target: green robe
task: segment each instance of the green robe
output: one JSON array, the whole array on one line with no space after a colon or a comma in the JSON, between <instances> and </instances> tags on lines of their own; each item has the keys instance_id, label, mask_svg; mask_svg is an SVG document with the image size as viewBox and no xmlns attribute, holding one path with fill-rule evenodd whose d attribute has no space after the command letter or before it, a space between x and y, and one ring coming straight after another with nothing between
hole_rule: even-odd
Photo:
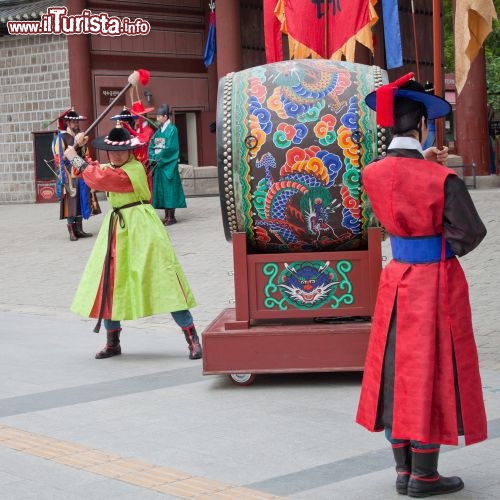
<instances>
[{"instance_id":1,"label":"green robe","mask_svg":"<svg viewBox=\"0 0 500 500\"><path fill-rule=\"evenodd\" d=\"M168 235L154 208L148 204L141 204L133 207L122 209L124 228L119 222L115 225L116 243L115 275L111 318L106 319L121 320L133 319L182 310L191 309L196 303L180 264L176 256ZM72 311L83 316L90 317L101 279L107 246L110 211L105 217L100 231L82 277L71 307ZM150 194L143 165L134 159L122 166L133 186L134 191L129 193L108 193L108 200L112 207L118 207L141 200L149 200Z\"/></svg>"},{"instance_id":2,"label":"green robe","mask_svg":"<svg viewBox=\"0 0 500 500\"><path fill-rule=\"evenodd\" d=\"M186 208L186 201L178 168L179 160L179 149L178 132L176 127L171 123L166 126L164 133L159 128L154 134L149 144L148 155L150 162L157 161L156 166L153 167L153 184L152 203L153 207L158 209L177 208Z\"/></svg>"}]
</instances>

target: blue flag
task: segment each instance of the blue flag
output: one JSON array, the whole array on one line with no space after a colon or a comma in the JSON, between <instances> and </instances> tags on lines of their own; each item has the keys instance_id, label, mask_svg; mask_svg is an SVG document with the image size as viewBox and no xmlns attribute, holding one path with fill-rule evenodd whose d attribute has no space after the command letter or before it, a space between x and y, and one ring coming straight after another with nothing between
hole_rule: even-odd
<instances>
[{"instance_id":1,"label":"blue flag","mask_svg":"<svg viewBox=\"0 0 500 500\"><path fill-rule=\"evenodd\" d=\"M216 43L215 20L215 12L212 10L210 14L209 25L209 29L204 51L204 63L207 68L211 63L212 65L216 52Z\"/></svg>"},{"instance_id":2,"label":"blue flag","mask_svg":"<svg viewBox=\"0 0 500 500\"><path fill-rule=\"evenodd\" d=\"M384 29L384 37L387 69L391 69L403 66L402 47L400 29L398 6L398 0L382 0L383 25Z\"/></svg>"}]
</instances>

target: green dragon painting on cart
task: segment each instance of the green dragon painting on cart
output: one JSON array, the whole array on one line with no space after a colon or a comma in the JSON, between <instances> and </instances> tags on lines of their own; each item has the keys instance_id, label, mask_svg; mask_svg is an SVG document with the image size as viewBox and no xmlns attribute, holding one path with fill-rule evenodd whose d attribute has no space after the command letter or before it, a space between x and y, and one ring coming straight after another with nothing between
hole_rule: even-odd
<instances>
[{"instance_id":1,"label":"green dragon painting on cart","mask_svg":"<svg viewBox=\"0 0 500 500\"><path fill-rule=\"evenodd\" d=\"M268 278L264 288L264 306L268 309L286 310L290 307L304 310L317 309L327 305L332 309L337 309L341 304L350 305L355 301L352 291L352 284L348 275L352 268L352 263L346 260L336 261L335 270L330 266L330 262L314 261L284 263L281 273L279 264L272 262L265 264L262 269L263 274Z\"/></svg>"}]
</instances>

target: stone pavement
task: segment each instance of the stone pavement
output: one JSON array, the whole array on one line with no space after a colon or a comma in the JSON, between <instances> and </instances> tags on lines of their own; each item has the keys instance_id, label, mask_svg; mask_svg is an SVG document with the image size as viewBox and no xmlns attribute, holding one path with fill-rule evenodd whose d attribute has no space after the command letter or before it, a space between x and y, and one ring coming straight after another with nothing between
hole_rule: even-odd
<instances>
[{"instance_id":1,"label":"stone pavement","mask_svg":"<svg viewBox=\"0 0 500 500\"><path fill-rule=\"evenodd\" d=\"M361 373L337 373L260 375L251 387L235 387L227 376L202 376L202 362L187 360L187 345L169 315L123 323L123 356L97 361L92 356L103 345L103 336L92 333L94 322L69 313L71 299L95 238L69 242L64 222L57 220L57 205L0 205L0 499L85 500L110 499L250 499L289 498L305 500L396 499L392 455L382 435L367 432L354 423ZM489 232L484 242L471 254L461 259L469 282L491 439L471 447L443 447L440 473L462 475L466 488L448 499L500 499L500 349L498 305L499 284L500 188L470 191ZM233 299L232 246L224 239L218 197L188 198L188 208L177 212L180 223L167 229L199 304L193 311L200 333L225 307L230 307ZM97 216L84 223L85 230L98 232L103 216ZM384 242L384 255L390 255Z\"/></svg>"}]
</instances>

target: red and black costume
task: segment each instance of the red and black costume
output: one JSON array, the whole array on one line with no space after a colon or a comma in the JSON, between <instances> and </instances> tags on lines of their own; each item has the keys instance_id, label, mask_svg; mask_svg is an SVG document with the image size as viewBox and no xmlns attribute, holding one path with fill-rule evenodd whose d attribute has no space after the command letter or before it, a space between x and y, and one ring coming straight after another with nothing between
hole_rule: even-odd
<instances>
[{"instance_id":1,"label":"red and black costume","mask_svg":"<svg viewBox=\"0 0 500 500\"><path fill-rule=\"evenodd\" d=\"M463 435L467 445L487 439L487 426L477 352L473 333L467 281L457 258L473 250L484 238L486 231L463 181L451 170L438 163L424 159L425 153L435 158L446 154L437 148L424 153L421 144L428 138L428 121L447 116L452 106L442 98L429 93L408 74L394 82L380 87L365 98L366 105L377 112L377 123L381 128L390 127L395 135L386 157L367 166L362 173L362 182L376 217L389 233L393 257L381 274L356 421L371 431L384 431L392 447L397 471L396 492L413 497L425 497L458 491L465 486L460 477L443 477L437 472L440 444L458 445L458 435Z\"/></svg>"},{"instance_id":2,"label":"red and black costume","mask_svg":"<svg viewBox=\"0 0 500 500\"><path fill-rule=\"evenodd\" d=\"M437 262L414 264L392 260L382 271L356 422L373 431L391 427L393 438L456 445L459 435L464 434L466 445L486 439L486 421L476 347L474 342L467 282L457 257L441 259L440 255ZM452 170L435 163L426 161L417 150L392 150L387 157L366 167L363 174L363 184L377 217L390 235L408 238L442 235L456 255L462 256L474 249L487 233L464 184Z\"/></svg>"}]
</instances>

